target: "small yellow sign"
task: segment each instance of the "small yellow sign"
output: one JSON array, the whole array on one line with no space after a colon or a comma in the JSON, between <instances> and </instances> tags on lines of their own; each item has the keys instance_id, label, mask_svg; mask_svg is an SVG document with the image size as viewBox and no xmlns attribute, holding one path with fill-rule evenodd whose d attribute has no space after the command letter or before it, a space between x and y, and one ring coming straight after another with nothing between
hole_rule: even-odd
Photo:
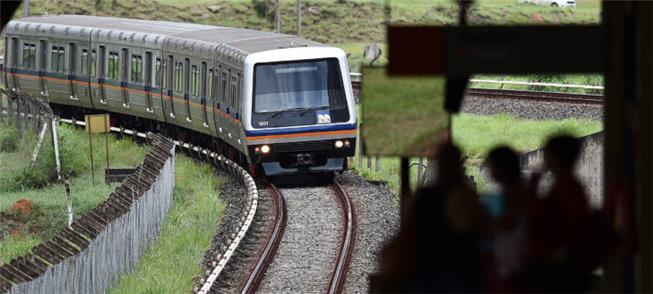
<instances>
[{"instance_id":1,"label":"small yellow sign","mask_svg":"<svg viewBox=\"0 0 653 294\"><path fill-rule=\"evenodd\" d=\"M86 131L88 133L105 133L110 131L110 123L109 114L98 114L94 115L85 115Z\"/></svg>"}]
</instances>

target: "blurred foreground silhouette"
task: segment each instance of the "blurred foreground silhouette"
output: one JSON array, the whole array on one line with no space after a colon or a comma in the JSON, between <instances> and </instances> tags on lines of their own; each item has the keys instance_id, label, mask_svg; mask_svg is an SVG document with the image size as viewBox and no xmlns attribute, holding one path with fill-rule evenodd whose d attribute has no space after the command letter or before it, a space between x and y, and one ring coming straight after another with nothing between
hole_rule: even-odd
<instances>
[{"instance_id":1,"label":"blurred foreground silhouette","mask_svg":"<svg viewBox=\"0 0 653 294\"><path fill-rule=\"evenodd\" d=\"M541 172L533 173L528 182L523 179L518 154L507 146L497 147L488 154L487 163L492 177L498 185L496 191L479 196L466 179L460 149L450 144L440 146L437 156L437 176L432 185L416 191L404 222L400 230L381 252L379 271L371 277L371 292L587 292L590 286L591 275L612 253L617 243L616 235L602 213L591 210L583 187L572 171L581 148L578 141L570 136L562 135L551 138L545 145L544 166L554 179L545 192L537 193Z\"/></svg>"}]
</instances>

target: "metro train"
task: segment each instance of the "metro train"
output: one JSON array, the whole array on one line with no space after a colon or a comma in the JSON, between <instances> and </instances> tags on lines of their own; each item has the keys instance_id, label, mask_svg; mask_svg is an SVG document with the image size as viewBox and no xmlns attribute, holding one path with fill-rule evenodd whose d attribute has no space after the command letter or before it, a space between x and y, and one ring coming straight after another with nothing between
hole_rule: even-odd
<instances>
[{"instance_id":1,"label":"metro train","mask_svg":"<svg viewBox=\"0 0 653 294\"><path fill-rule=\"evenodd\" d=\"M295 36L261 31L185 23L74 15L30 17L11 21L2 33L5 43L5 65L2 71L6 90L43 98L59 113L68 113L72 116L91 113L111 113L113 124L123 124L157 130L193 142L209 144L219 152L267 176L303 173L332 173L347 169L347 156L354 156L356 135L356 113L346 54L341 50Z\"/></svg>"}]
</instances>

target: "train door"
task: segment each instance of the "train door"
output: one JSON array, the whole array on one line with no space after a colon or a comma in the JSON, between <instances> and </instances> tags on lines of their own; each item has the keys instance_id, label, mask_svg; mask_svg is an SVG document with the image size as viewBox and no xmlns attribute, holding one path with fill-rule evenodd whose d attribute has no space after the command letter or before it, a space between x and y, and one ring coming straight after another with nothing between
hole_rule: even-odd
<instances>
[{"instance_id":1,"label":"train door","mask_svg":"<svg viewBox=\"0 0 653 294\"><path fill-rule=\"evenodd\" d=\"M105 46L99 46L99 53L98 60L99 62L97 74L97 79L99 87L99 101L104 104L107 104L107 100L105 84L106 74L107 70L106 69L107 52Z\"/></svg>"},{"instance_id":2,"label":"train door","mask_svg":"<svg viewBox=\"0 0 653 294\"><path fill-rule=\"evenodd\" d=\"M145 77L144 81L145 87L144 86L145 93L145 97L146 111L152 114L153 110L152 98L151 87L153 86L152 57L152 52L147 51L145 55L144 67L145 73Z\"/></svg>"},{"instance_id":3,"label":"train door","mask_svg":"<svg viewBox=\"0 0 653 294\"><path fill-rule=\"evenodd\" d=\"M19 89L19 85L18 78L16 74L16 70L18 66L18 43L19 43L17 38L10 38L11 41L9 45L10 49L8 53L8 64L7 68L10 73L8 77L9 85L10 88Z\"/></svg>"},{"instance_id":4,"label":"train door","mask_svg":"<svg viewBox=\"0 0 653 294\"><path fill-rule=\"evenodd\" d=\"M207 105L207 101L208 93L207 88L209 83L207 82L211 79L207 75L208 71L207 70L207 66L206 62L202 62L201 69L201 80L200 78L201 83L200 100L202 108L202 116L203 124L204 128L209 126L208 122Z\"/></svg>"},{"instance_id":5,"label":"train door","mask_svg":"<svg viewBox=\"0 0 653 294\"><path fill-rule=\"evenodd\" d=\"M39 82L40 94L43 96L49 96L47 80L45 78L45 74L47 71L47 41L45 40L39 40L37 68L38 67Z\"/></svg>"},{"instance_id":6,"label":"train door","mask_svg":"<svg viewBox=\"0 0 653 294\"><path fill-rule=\"evenodd\" d=\"M174 94L173 90L177 91L177 82L181 78L177 76L178 70L178 65L174 63L174 59L172 55L169 55L167 59L167 65L164 61L164 67L167 67L164 75L167 75L164 84L166 84L166 99L164 99L165 103L165 110L170 118L175 118L174 98Z\"/></svg>"},{"instance_id":7,"label":"train door","mask_svg":"<svg viewBox=\"0 0 653 294\"><path fill-rule=\"evenodd\" d=\"M129 68L128 49L123 48L121 51L121 63L120 67L122 67L120 81L120 86L122 90L123 104L124 107L129 107L129 94L128 90L129 76Z\"/></svg>"},{"instance_id":8,"label":"train door","mask_svg":"<svg viewBox=\"0 0 653 294\"><path fill-rule=\"evenodd\" d=\"M77 45L74 43L69 43L69 53L68 57L69 61L68 63L69 67L68 71L68 75L70 98L74 100L79 100L76 82L77 54Z\"/></svg>"},{"instance_id":9,"label":"train door","mask_svg":"<svg viewBox=\"0 0 653 294\"><path fill-rule=\"evenodd\" d=\"M183 94L186 111L186 120L191 123L192 119L190 108L190 96L189 92L190 84L190 77L189 79L190 71L190 61L187 57L184 62L183 79L183 90L184 88Z\"/></svg>"}]
</instances>

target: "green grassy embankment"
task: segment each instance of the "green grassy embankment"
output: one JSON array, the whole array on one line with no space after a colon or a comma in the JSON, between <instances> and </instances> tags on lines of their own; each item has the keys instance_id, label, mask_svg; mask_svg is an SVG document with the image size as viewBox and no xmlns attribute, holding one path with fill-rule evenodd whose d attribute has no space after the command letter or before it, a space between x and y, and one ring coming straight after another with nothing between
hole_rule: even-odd
<instances>
[{"instance_id":1,"label":"green grassy embankment","mask_svg":"<svg viewBox=\"0 0 653 294\"><path fill-rule=\"evenodd\" d=\"M602 130L602 123L598 121L569 119L563 120L544 120L540 121L519 119L509 115L501 114L490 116L484 116L465 114L459 114L452 119L453 128L452 129L454 142L459 145L468 157L467 166L467 173L478 178L479 174L478 167L483 161L486 154L494 147L504 143L521 152L533 150L540 148L548 137L557 133L564 132L572 134L579 137L591 134ZM398 158L381 157L381 170L376 172L367 168L366 160L363 161L363 166L359 166L357 157L349 163L352 169L366 178L386 181L392 190L396 192L399 190L399 181L400 171ZM417 167L411 168L412 182L417 183ZM481 182L480 189L484 188Z\"/></svg>"},{"instance_id":2,"label":"green grassy embankment","mask_svg":"<svg viewBox=\"0 0 653 294\"><path fill-rule=\"evenodd\" d=\"M141 259L132 273L123 277L111 293L156 293L167 292L172 293L187 292L191 290L193 278L201 271L199 265L212 239L212 233L221 217L223 205L219 199L219 187L223 181L214 175L212 168L208 165L198 163L180 154L176 161L176 184L173 197L173 205L163 224L160 237ZM47 178L40 188L30 188L31 182L26 182L25 178L30 179L35 177L14 177L18 175L35 173L39 169L50 170L45 159L52 150L45 144L38 164L32 170L28 167L36 136L28 132L19 141L15 135L15 129L3 122L0 126L0 184L0 228L0 265L26 253L33 247L51 238L66 225L66 196L62 185L50 183L51 178ZM87 138L83 131L65 125L59 127L63 166L66 171L67 162L78 162L79 166L73 169L70 178L74 211L77 217L96 206L108 197L118 184L105 185L103 181L104 175L104 136L93 137L96 179L95 185L91 180ZM111 165L115 167L135 166L141 164L148 147L140 146L128 139L119 140L111 135L110 146Z\"/></svg>"},{"instance_id":3,"label":"green grassy embankment","mask_svg":"<svg viewBox=\"0 0 653 294\"><path fill-rule=\"evenodd\" d=\"M187 293L192 291L193 279L199 275L201 271L199 265L212 240L214 230L221 217L224 207L220 201L218 189L222 182L216 178L211 167L206 164L199 164L184 156L178 156L176 163L176 184L173 201L173 206L162 226L160 238L144 255L131 273L121 278L118 285L108 291L113 294L120 293Z\"/></svg>"},{"instance_id":4,"label":"green grassy embankment","mask_svg":"<svg viewBox=\"0 0 653 294\"><path fill-rule=\"evenodd\" d=\"M29 251L31 247L52 238L59 230L65 227L67 219L66 210L66 195L62 184L53 182L55 176L54 169L53 149L49 135L45 139L37 162L30 168L30 162L33 150L37 140L34 132L26 132L21 139L17 139L15 129L4 122L0 122L0 265ZM95 185L92 181L90 163L88 156L88 139L82 130L78 130L66 125L58 127L62 169L64 176L70 181L73 198L73 210L77 217L96 206L114 190L117 184L107 185L103 183L105 166L104 137L98 136L93 137L95 165ZM136 166L142 162L147 149L129 140L118 140L112 136L110 140L110 161L112 166L117 167Z\"/></svg>"}]
</instances>

